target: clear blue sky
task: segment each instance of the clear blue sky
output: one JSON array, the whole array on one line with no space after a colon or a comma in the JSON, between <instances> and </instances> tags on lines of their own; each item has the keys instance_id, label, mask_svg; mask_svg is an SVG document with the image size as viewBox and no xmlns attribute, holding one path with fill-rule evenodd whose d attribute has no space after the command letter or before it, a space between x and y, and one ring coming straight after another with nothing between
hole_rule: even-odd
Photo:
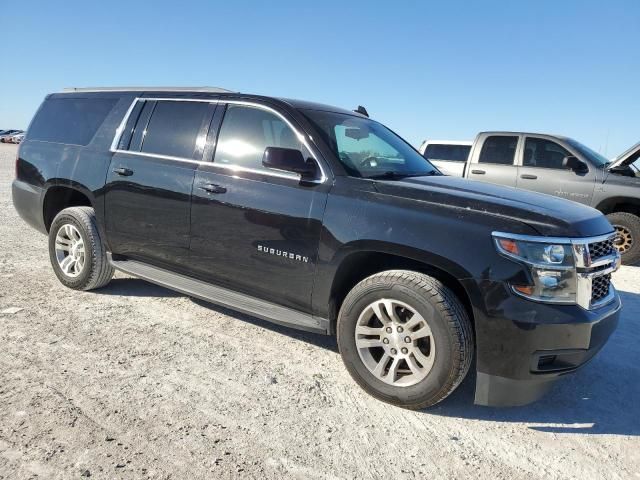
<instances>
[{"instance_id":1,"label":"clear blue sky","mask_svg":"<svg viewBox=\"0 0 640 480\"><path fill-rule=\"evenodd\" d=\"M165 1L144 2L126 1L24 1L5 5L0 36L3 52L0 70L0 128L25 127L45 94L69 86L168 85L222 86L239 91L313 100L350 108L365 104L372 117L385 123L416 145L424 138L471 139L479 130L500 129L544 131L570 135L611 157L640 139L640 1L448 1L444 2L364 1L263 2Z\"/></svg>"}]
</instances>

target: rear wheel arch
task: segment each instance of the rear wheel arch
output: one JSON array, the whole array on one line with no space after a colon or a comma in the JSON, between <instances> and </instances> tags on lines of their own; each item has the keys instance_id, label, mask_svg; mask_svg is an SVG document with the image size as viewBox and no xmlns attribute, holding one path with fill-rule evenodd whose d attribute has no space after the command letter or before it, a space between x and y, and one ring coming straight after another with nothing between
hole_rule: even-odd
<instances>
[{"instance_id":1,"label":"rear wheel arch","mask_svg":"<svg viewBox=\"0 0 640 480\"><path fill-rule=\"evenodd\" d=\"M54 219L58 213L66 208L83 206L90 207L95 207L88 194L79 188L68 186L55 185L48 188L44 196L42 209L43 215L43 219L45 227L48 232Z\"/></svg>"},{"instance_id":2,"label":"rear wheel arch","mask_svg":"<svg viewBox=\"0 0 640 480\"><path fill-rule=\"evenodd\" d=\"M407 256L382 250L359 250L347 253L341 260L334 276L331 288L329 304L330 322L330 330L333 334L336 330L336 324L341 305L348 294L359 282L372 275L389 270L406 270L426 274L438 280L453 291L463 304L473 325L474 324L473 311L469 293L459 279L469 277L468 272L460 267L434 255L427 258L416 256Z\"/></svg>"}]
</instances>

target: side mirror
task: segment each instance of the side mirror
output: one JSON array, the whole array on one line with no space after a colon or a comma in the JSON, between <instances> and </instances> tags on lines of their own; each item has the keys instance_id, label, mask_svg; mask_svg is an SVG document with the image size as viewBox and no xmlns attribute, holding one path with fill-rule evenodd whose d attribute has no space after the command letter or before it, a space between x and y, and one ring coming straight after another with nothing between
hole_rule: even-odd
<instances>
[{"instance_id":1,"label":"side mirror","mask_svg":"<svg viewBox=\"0 0 640 480\"><path fill-rule=\"evenodd\" d=\"M299 150L279 147L267 147L264 153L262 163L264 167L286 171L300 174L303 180L308 180L317 178L318 168L316 163L312 160L305 160L302 154Z\"/></svg>"},{"instance_id":2,"label":"side mirror","mask_svg":"<svg viewBox=\"0 0 640 480\"><path fill-rule=\"evenodd\" d=\"M562 164L563 168L569 169L577 173L583 173L588 172L588 168L586 164L581 160L574 156L567 156L563 158Z\"/></svg>"}]
</instances>

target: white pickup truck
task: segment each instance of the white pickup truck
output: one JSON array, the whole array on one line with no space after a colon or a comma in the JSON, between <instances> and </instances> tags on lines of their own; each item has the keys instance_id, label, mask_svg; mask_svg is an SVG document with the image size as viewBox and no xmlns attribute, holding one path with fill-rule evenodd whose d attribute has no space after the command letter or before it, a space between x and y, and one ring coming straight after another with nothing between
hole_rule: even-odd
<instances>
[{"instance_id":1,"label":"white pickup truck","mask_svg":"<svg viewBox=\"0 0 640 480\"><path fill-rule=\"evenodd\" d=\"M637 144L613 162L575 140L564 136L521 132L481 132L473 142L447 141L424 141L418 150L445 175L457 176L554 195L591 206L606 214L618 233L616 244L626 265L640 262L640 177L638 173L640 150Z\"/></svg>"}]
</instances>

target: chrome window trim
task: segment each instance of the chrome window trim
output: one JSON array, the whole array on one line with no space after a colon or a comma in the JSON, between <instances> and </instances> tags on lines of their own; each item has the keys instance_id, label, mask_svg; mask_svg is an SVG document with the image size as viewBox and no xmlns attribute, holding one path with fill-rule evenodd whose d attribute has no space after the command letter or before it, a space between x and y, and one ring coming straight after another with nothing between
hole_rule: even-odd
<instances>
[{"instance_id":1,"label":"chrome window trim","mask_svg":"<svg viewBox=\"0 0 640 480\"><path fill-rule=\"evenodd\" d=\"M224 99L186 98L143 97L134 98L125 115L117 128L109 150L112 153L118 153L178 161L207 165L227 171L244 172L294 180L298 182L302 181L301 175L272 169L258 169L228 164L222 164L200 160L142 152L123 150L117 148L127 122L137 102L142 101L166 101L197 102L215 104L228 104L243 105L268 111L274 114L285 122L305 147L318 166L321 175L319 179L305 180L305 183L323 184L328 178L322 163L317 159L306 138L284 115L272 107L256 102L242 100Z\"/></svg>"}]
</instances>

